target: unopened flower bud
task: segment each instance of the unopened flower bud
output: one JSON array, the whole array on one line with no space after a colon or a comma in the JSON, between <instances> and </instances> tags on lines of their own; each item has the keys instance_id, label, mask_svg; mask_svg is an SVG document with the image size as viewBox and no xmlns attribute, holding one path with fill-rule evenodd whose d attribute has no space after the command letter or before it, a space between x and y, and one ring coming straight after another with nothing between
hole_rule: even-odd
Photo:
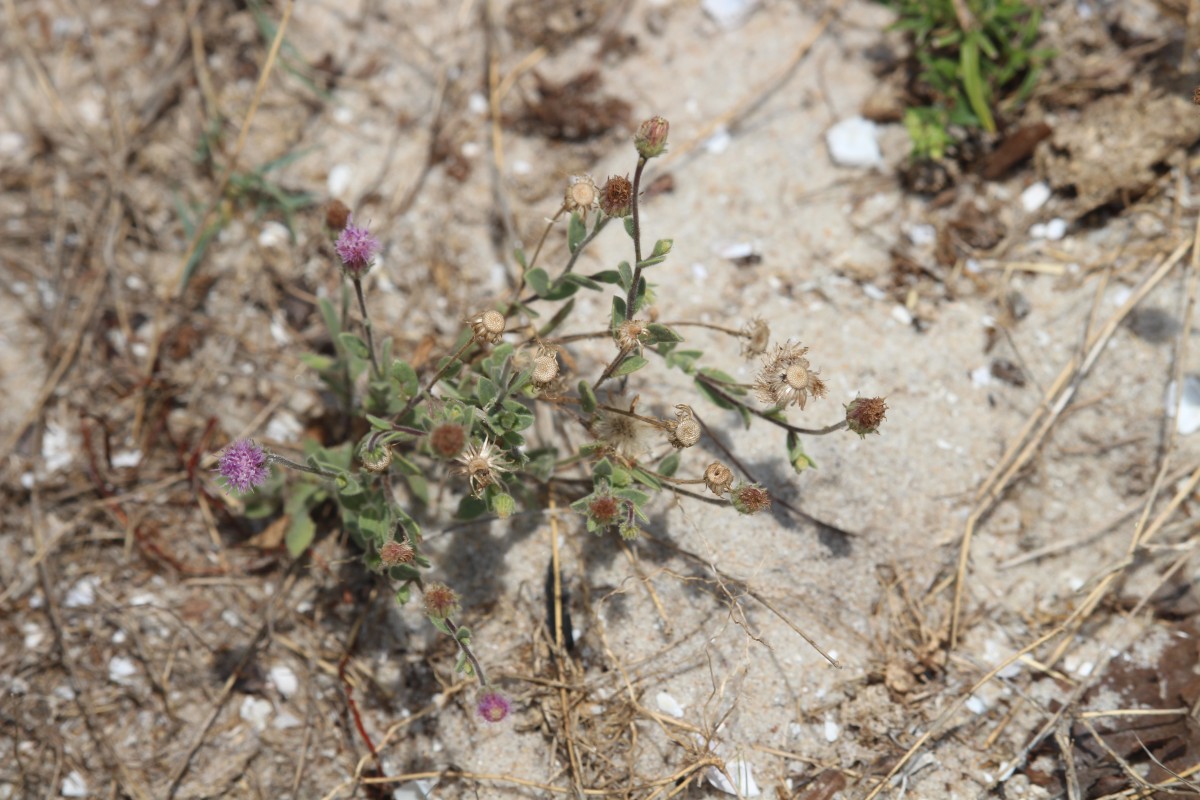
<instances>
[{"instance_id":1,"label":"unopened flower bud","mask_svg":"<svg viewBox=\"0 0 1200 800\"><path fill-rule=\"evenodd\" d=\"M506 519L510 517L515 509L515 501L513 497L506 493L494 495L491 502L493 512L501 519Z\"/></svg>"},{"instance_id":2,"label":"unopened flower bud","mask_svg":"<svg viewBox=\"0 0 1200 800\"><path fill-rule=\"evenodd\" d=\"M468 320L472 328L473 336L478 343L484 343L493 344L500 341L505 330L506 322L504 315L495 310L489 310L477 314Z\"/></svg>"},{"instance_id":3,"label":"unopened flower bud","mask_svg":"<svg viewBox=\"0 0 1200 800\"><path fill-rule=\"evenodd\" d=\"M602 211L609 217L627 217L631 212L633 189L632 185L627 177L614 175L609 177L601 190L599 204Z\"/></svg>"},{"instance_id":4,"label":"unopened flower bud","mask_svg":"<svg viewBox=\"0 0 1200 800\"><path fill-rule=\"evenodd\" d=\"M335 248L342 263L344 273L353 279L361 279L374 264L374 260L380 249L380 241L365 228L354 225L351 214L347 219L347 223L335 242Z\"/></svg>"},{"instance_id":5,"label":"unopened flower bud","mask_svg":"<svg viewBox=\"0 0 1200 800\"><path fill-rule=\"evenodd\" d=\"M415 557L415 552L411 545L406 542L392 540L387 542L381 547L379 552L381 564L386 568L411 563Z\"/></svg>"},{"instance_id":6,"label":"unopened flower bud","mask_svg":"<svg viewBox=\"0 0 1200 800\"><path fill-rule=\"evenodd\" d=\"M669 128L669 124L667 120L659 115L642 122L635 136L635 146L640 156L644 159L650 159L663 153L666 147Z\"/></svg>"},{"instance_id":7,"label":"unopened flower bud","mask_svg":"<svg viewBox=\"0 0 1200 800\"><path fill-rule=\"evenodd\" d=\"M722 495L728 492L732 485L734 478L732 471L725 465L720 462L713 462L705 469L704 480L707 488L715 494Z\"/></svg>"},{"instance_id":8,"label":"unopened flower bud","mask_svg":"<svg viewBox=\"0 0 1200 800\"><path fill-rule=\"evenodd\" d=\"M619 526L619 533L622 538L627 541L632 541L640 538L642 531L634 524L630 524L624 523Z\"/></svg>"},{"instance_id":9,"label":"unopened flower bud","mask_svg":"<svg viewBox=\"0 0 1200 800\"><path fill-rule=\"evenodd\" d=\"M769 493L762 487L756 484L741 484L732 490L730 501L737 511L744 514L754 514L770 508L771 502Z\"/></svg>"},{"instance_id":10,"label":"unopened flower bud","mask_svg":"<svg viewBox=\"0 0 1200 800\"><path fill-rule=\"evenodd\" d=\"M884 398L856 398L845 406L846 414L847 428L864 439L867 433L878 433L878 427L885 419L887 406Z\"/></svg>"},{"instance_id":11,"label":"unopened flower bud","mask_svg":"<svg viewBox=\"0 0 1200 800\"><path fill-rule=\"evenodd\" d=\"M432 583L424 589L424 600L426 612L432 617L442 619L452 616L459 611L459 595L443 583Z\"/></svg>"}]
</instances>

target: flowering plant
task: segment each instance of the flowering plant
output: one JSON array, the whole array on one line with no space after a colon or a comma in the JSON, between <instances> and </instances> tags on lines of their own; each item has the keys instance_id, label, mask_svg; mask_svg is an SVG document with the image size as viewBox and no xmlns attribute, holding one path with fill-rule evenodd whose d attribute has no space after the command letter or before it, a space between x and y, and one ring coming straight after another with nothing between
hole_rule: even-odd
<instances>
[{"instance_id":1,"label":"flowering plant","mask_svg":"<svg viewBox=\"0 0 1200 800\"><path fill-rule=\"evenodd\" d=\"M308 549L316 533L311 511L332 499L339 510L341 526L361 550L367 567L395 582L397 601L406 604L415 588L421 591L429 621L458 644L458 670L476 676L483 687L477 710L481 718L493 723L509 715L511 702L490 685L471 645L471 630L459 623L460 597L449 587L425 577L432 564L422 553L422 531L412 512L394 498L392 477L401 479L413 504L430 504L427 475L442 472L462 479L457 518L510 517L518 507L537 508L546 488L566 496L589 532L637 539L655 496L665 492L726 505L743 514L760 513L773 505L769 493L731 456L689 403L678 403L666 419L640 412L635 401L618 405L606 391L648 367L651 356L691 377L697 394L719 408L738 412L747 426L757 417L786 430L788 459L798 473L812 464L802 449L800 436L827 434L845 428L861 436L877 431L887 409L882 398L854 399L839 421L821 428L803 428L787 422L787 409L825 397L827 388L807 357L808 348L789 340L770 349L770 329L762 319L737 329L697 322L662 323L646 312L654 294L645 274L670 256L672 240L659 240L643 254L638 193L647 164L665 151L669 126L660 116L645 121L634 138L637 159L632 179L615 175L599 188L589 176L572 177L546 232L566 216L567 254L556 276L537 264L546 233L531 256L516 252L523 276L509 298L468 316L453 346L425 378L395 352L391 336L376 344L362 283L381 248L378 240L347 213L329 216L342 226L334 243L348 285L340 313L328 299L319 303L334 354L304 356L337 400L346 421L361 420L361 436L328 445L305 441L306 463L293 462L244 439L230 444L216 467L229 490L243 494L266 483L272 464L298 470L307 475L290 487L284 509L292 521L285 544L297 558ZM763 358L755 383L741 384L719 369L701 365L702 352L685 348L678 328L703 326L741 340L743 356ZM633 260L588 276L575 271L580 255L612 221L619 221L632 241ZM555 337L580 291L609 292L616 289L602 332ZM568 453L530 435L538 404L583 430L589 440ZM567 354L569 345L584 338L609 338L616 350L590 381ZM735 466L720 461L685 463L682 456L708 436ZM351 287L360 318L361 336L349 327ZM569 380L560 361L574 366Z\"/></svg>"}]
</instances>

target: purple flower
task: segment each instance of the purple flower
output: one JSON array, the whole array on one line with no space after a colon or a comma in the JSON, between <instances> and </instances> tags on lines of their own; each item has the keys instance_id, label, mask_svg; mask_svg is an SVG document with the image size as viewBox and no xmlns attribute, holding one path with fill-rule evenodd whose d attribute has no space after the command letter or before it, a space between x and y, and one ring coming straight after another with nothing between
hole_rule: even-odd
<instances>
[{"instance_id":1,"label":"purple flower","mask_svg":"<svg viewBox=\"0 0 1200 800\"><path fill-rule=\"evenodd\" d=\"M263 484L269 476L268 453L248 439L242 439L234 442L227 447L219 459L217 471L226 481L226 490L244 494Z\"/></svg>"},{"instance_id":2,"label":"purple flower","mask_svg":"<svg viewBox=\"0 0 1200 800\"><path fill-rule=\"evenodd\" d=\"M359 278L369 270L381 247L378 239L369 233L367 229L354 224L351 216L346 226L342 231L335 244L335 248L342 261L344 270L353 278Z\"/></svg>"},{"instance_id":3,"label":"purple flower","mask_svg":"<svg viewBox=\"0 0 1200 800\"><path fill-rule=\"evenodd\" d=\"M477 712L482 719L489 723L498 723L507 717L511 710L511 702L505 695L493 689L489 689L479 696L477 703Z\"/></svg>"}]
</instances>

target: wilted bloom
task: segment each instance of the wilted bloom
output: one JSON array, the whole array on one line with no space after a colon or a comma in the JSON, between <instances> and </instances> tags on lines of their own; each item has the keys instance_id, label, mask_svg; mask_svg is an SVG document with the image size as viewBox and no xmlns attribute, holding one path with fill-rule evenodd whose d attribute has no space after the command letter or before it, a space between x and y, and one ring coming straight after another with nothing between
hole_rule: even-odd
<instances>
[{"instance_id":1,"label":"wilted bloom","mask_svg":"<svg viewBox=\"0 0 1200 800\"><path fill-rule=\"evenodd\" d=\"M667 120L659 115L642 122L635 136L635 146L641 158L648 159L659 155L665 150L669 129L669 124Z\"/></svg>"},{"instance_id":2,"label":"wilted bloom","mask_svg":"<svg viewBox=\"0 0 1200 800\"><path fill-rule=\"evenodd\" d=\"M667 422L668 440L671 445L679 449L690 447L697 443L701 435L701 427L699 423L694 417L694 413L690 406L679 404L675 408L677 420Z\"/></svg>"},{"instance_id":3,"label":"wilted bloom","mask_svg":"<svg viewBox=\"0 0 1200 800\"><path fill-rule=\"evenodd\" d=\"M621 349L629 351L636 350L640 353L642 348L641 338L647 331L645 324L637 320L625 320L618 327L615 336L616 342Z\"/></svg>"},{"instance_id":4,"label":"wilted bloom","mask_svg":"<svg viewBox=\"0 0 1200 800\"><path fill-rule=\"evenodd\" d=\"M579 212L582 218L586 219L588 212L595 207L598 197L598 190L591 175L583 175L570 176L564 198L564 208L568 213Z\"/></svg>"},{"instance_id":5,"label":"wilted bloom","mask_svg":"<svg viewBox=\"0 0 1200 800\"><path fill-rule=\"evenodd\" d=\"M456 423L447 422L439 424L429 433L429 444L435 453L445 458L454 458L460 454L466 442L466 430L464 426Z\"/></svg>"},{"instance_id":6,"label":"wilted bloom","mask_svg":"<svg viewBox=\"0 0 1200 800\"><path fill-rule=\"evenodd\" d=\"M810 394L815 397L823 397L827 392L825 384L810 367L809 361L803 356L809 349L790 341L776 346L774 355L763 359L763 367L756 378L755 389L760 402L773 406L786 406L794 403L803 410Z\"/></svg>"},{"instance_id":7,"label":"wilted bloom","mask_svg":"<svg viewBox=\"0 0 1200 800\"><path fill-rule=\"evenodd\" d=\"M424 601L426 612L432 617L442 619L452 616L459 611L459 595L444 583L436 582L427 586L424 591Z\"/></svg>"},{"instance_id":8,"label":"wilted bloom","mask_svg":"<svg viewBox=\"0 0 1200 800\"><path fill-rule=\"evenodd\" d=\"M477 314L466 321L471 325L474 338L480 344L486 343L493 344L500 341L505 330L506 322L504 315L495 310L489 310Z\"/></svg>"},{"instance_id":9,"label":"wilted bloom","mask_svg":"<svg viewBox=\"0 0 1200 800\"><path fill-rule=\"evenodd\" d=\"M367 229L354 224L351 215L336 242L335 248L342 262L344 271L352 278L361 278L371 267L380 249L379 240L369 233Z\"/></svg>"},{"instance_id":10,"label":"wilted bloom","mask_svg":"<svg viewBox=\"0 0 1200 800\"><path fill-rule=\"evenodd\" d=\"M457 459L463 466L458 469L459 474L466 475L469 479L473 494L478 496L488 485L498 484L498 473L509 471L509 467L500 455L498 450L486 437L481 444L468 446L461 456Z\"/></svg>"},{"instance_id":11,"label":"wilted bloom","mask_svg":"<svg viewBox=\"0 0 1200 800\"><path fill-rule=\"evenodd\" d=\"M556 354L552 349L543 346L539 348L533 363L532 380L538 388L544 388L550 384L559 376L559 366Z\"/></svg>"},{"instance_id":12,"label":"wilted bloom","mask_svg":"<svg viewBox=\"0 0 1200 800\"><path fill-rule=\"evenodd\" d=\"M269 454L249 439L242 439L234 442L228 446L220 457L216 471L225 479L227 492L231 491L244 494L265 483L269 475Z\"/></svg>"},{"instance_id":13,"label":"wilted bloom","mask_svg":"<svg viewBox=\"0 0 1200 800\"><path fill-rule=\"evenodd\" d=\"M505 719L511 711L511 703L505 695L494 689L488 688L477 699L477 712L484 721L490 723L498 723Z\"/></svg>"},{"instance_id":14,"label":"wilted bloom","mask_svg":"<svg viewBox=\"0 0 1200 800\"><path fill-rule=\"evenodd\" d=\"M713 462L706 469L703 477L707 488L715 494L720 495L724 494L730 490L734 479L732 471L725 465L720 462Z\"/></svg>"},{"instance_id":15,"label":"wilted bloom","mask_svg":"<svg viewBox=\"0 0 1200 800\"><path fill-rule=\"evenodd\" d=\"M770 336L770 328L764 320L756 317L748 322L742 329L742 335L745 340L742 346L742 355L746 357L759 356L763 355L768 349Z\"/></svg>"},{"instance_id":16,"label":"wilted bloom","mask_svg":"<svg viewBox=\"0 0 1200 800\"><path fill-rule=\"evenodd\" d=\"M593 431L597 438L605 442L625 458L637 458L647 450L646 435L649 429L647 425L633 417L611 411L605 411L600 413Z\"/></svg>"},{"instance_id":17,"label":"wilted bloom","mask_svg":"<svg viewBox=\"0 0 1200 800\"><path fill-rule=\"evenodd\" d=\"M379 553L381 562L384 567L391 567L410 563L414 560L415 552L412 546L406 542L390 540L381 547Z\"/></svg>"},{"instance_id":18,"label":"wilted bloom","mask_svg":"<svg viewBox=\"0 0 1200 800\"><path fill-rule=\"evenodd\" d=\"M349 208L340 200L334 198L326 207L326 223L331 230L340 231L344 229L350 220L351 212Z\"/></svg>"},{"instance_id":19,"label":"wilted bloom","mask_svg":"<svg viewBox=\"0 0 1200 800\"><path fill-rule=\"evenodd\" d=\"M887 406L884 398L856 398L846 405L846 420L848 429L864 438L869 433L878 433L878 427L885 419Z\"/></svg>"},{"instance_id":20,"label":"wilted bloom","mask_svg":"<svg viewBox=\"0 0 1200 800\"><path fill-rule=\"evenodd\" d=\"M369 472L382 472L386 470L392 461L392 450L387 444L372 447L368 440L360 450L359 457L362 464Z\"/></svg>"},{"instance_id":21,"label":"wilted bloom","mask_svg":"<svg viewBox=\"0 0 1200 800\"><path fill-rule=\"evenodd\" d=\"M610 217L624 217L630 215L633 195L633 187L628 177L614 175L609 177L601 190L599 204L602 211Z\"/></svg>"},{"instance_id":22,"label":"wilted bloom","mask_svg":"<svg viewBox=\"0 0 1200 800\"><path fill-rule=\"evenodd\" d=\"M738 512L745 514L754 514L770 508L771 502L769 493L762 487L756 484L740 484L732 489L730 499L732 504Z\"/></svg>"}]
</instances>

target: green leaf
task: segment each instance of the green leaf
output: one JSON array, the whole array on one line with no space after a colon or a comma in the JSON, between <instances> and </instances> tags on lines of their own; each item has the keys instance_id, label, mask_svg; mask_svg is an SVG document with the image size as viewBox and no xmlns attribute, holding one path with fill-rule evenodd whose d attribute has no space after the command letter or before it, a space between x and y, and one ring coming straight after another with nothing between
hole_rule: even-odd
<instances>
[{"instance_id":1,"label":"green leaf","mask_svg":"<svg viewBox=\"0 0 1200 800\"><path fill-rule=\"evenodd\" d=\"M626 304L624 298L613 296L612 321L611 329L615 332L622 322L626 321Z\"/></svg>"},{"instance_id":2,"label":"green leaf","mask_svg":"<svg viewBox=\"0 0 1200 800\"><path fill-rule=\"evenodd\" d=\"M411 596L412 583L404 583L396 593L395 598L398 605L406 605Z\"/></svg>"},{"instance_id":3,"label":"green leaf","mask_svg":"<svg viewBox=\"0 0 1200 800\"><path fill-rule=\"evenodd\" d=\"M574 254L586 236L586 227L578 212L573 212L570 217L568 228L568 246L570 254Z\"/></svg>"},{"instance_id":4,"label":"green leaf","mask_svg":"<svg viewBox=\"0 0 1200 800\"><path fill-rule=\"evenodd\" d=\"M390 431L392 428L392 423L388 420L369 414L365 414L366 418L374 429L384 431Z\"/></svg>"},{"instance_id":5,"label":"green leaf","mask_svg":"<svg viewBox=\"0 0 1200 800\"><path fill-rule=\"evenodd\" d=\"M738 406L728 400L703 381L696 379L694 382L698 392L715 405L722 409L731 410L735 410Z\"/></svg>"},{"instance_id":6,"label":"green leaf","mask_svg":"<svg viewBox=\"0 0 1200 800\"><path fill-rule=\"evenodd\" d=\"M683 337L667 326L660 323L650 323L645 327L651 338L646 341L650 344L667 343L676 343L684 341Z\"/></svg>"},{"instance_id":7,"label":"green leaf","mask_svg":"<svg viewBox=\"0 0 1200 800\"><path fill-rule=\"evenodd\" d=\"M572 297L567 303L562 306L546 324L538 332L538 337L546 337L558 327L569 315L574 307L575 300Z\"/></svg>"},{"instance_id":8,"label":"green leaf","mask_svg":"<svg viewBox=\"0 0 1200 800\"><path fill-rule=\"evenodd\" d=\"M727 393L741 396L746 394L746 390L737 384L739 383L733 377L718 369L705 367L698 370L700 374L705 376L720 384L725 384L720 388Z\"/></svg>"},{"instance_id":9,"label":"green leaf","mask_svg":"<svg viewBox=\"0 0 1200 800\"><path fill-rule=\"evenodd\" d=\"M332 368L336 364L336 360L331 357L314 353L301 353L299 357L303 363L315 371L322 372Z\"/></svg>"},{"instance_id":10,"label":"green leaf","mask_svg":"<svg viewBox=\"0 0 1200 800\"><path fill-rule=\"evenodd\" d=\"M551 285L548 273L543 268L535 268L525 272L525 281L536 294L540 297L545 297L550 293Z\"/></svg>"},{"instance_id":11,"label":"green leaf","mask_svg":"<svg viewBox=\"0 0 1200 800\"><path fill-rule=\"evenodd\" d=\"M487 510L487 505L483 500L472 495L466 495L461 500L455 516L461 520L472 520L484 514Z\"/></svg>"},{"instance_id":12,"label":"green leaf","mask_svg":"<svg viewBox=\"0 0 1200 800\"><path fill-rule=\"evenodd\" d=\"M612 462L606 457L596 462L592 470L594 481L601 478L608 479L612 477L614 469Z\"/></svg>"},{"instance_id":13,"label":"green leaf","mask_svg":"<svg viewBox=\"0 0 1200 800\"><path fill-rule=\"evenodd\" d=\"M619 285L621 280L619 272L615 270L604 270L588 276L593 280L602 283L613 285Z\"/></svg>"},{"instance_id":14,"label":"green leaf","mask_svg":"<svg viewBox=\"0 0 1200 800\"><path fill-rule=\"evenodd\" d=\"M499 390L495 383L487 378L481 377L479 380L476 391L476 395L480 407L486 409L490 407L499 394Z\"/></svg>"},{"instance_id":15,"label":"green leaf","mask_svg":"<svg viewBox=\"0 0 1200 800\"><path fill-rule=\"evenodd\" d=\"M980 35L976 33L970 35L962 45L960 53L963 86L973 111L979 119L981 126L989 133L995 133L996 127L988 104L987 89L981 73L980 56Z\"/></svg>"},{"instance_id":16,"label":"green leaf","mask_svg":"<svg viewBox=\"0 0 1200 800\"><path fill-rule=\"evenodd\" d=\"M633 478L643 484L653 489L658 490L662 490L662 485L660 481L641 467L634 467L632 471Z\"/></svg>"},{"instance_id":17,"label":"green leaf","mask_svg":"<svg viewBox=\"0 0 1200 800\"><path fill-rule=\"evenodd\" d=\"M618 270L620 277L620 284L627 293L632 285L633 277L633 272L628 262L622 261L618 266Z\"/></svg>"},{"instance_id":18,"label":"green leaf","mask_svg":"<svg viewBox=\"0 0 1200 800\"><path fill-rule=\"evenodd\" d=\"M341 326L336 312L331 302L326 298L320 298L318 302L319 309L331 337L336 340L341 331Z\"/></svg>"},{"instance_id":19,"label":"green leaf","mask_svg":"<svg viewBox=\"0 0 1200 800\"><path fill-rule=\"evenodd\" d=\"M615 378L628 375L646 366L650 362L642 356L630 355L623 360L615 369L612 374Z\"/></svg>"},{"instance_id":20,"label":"green leaf","mask_svg":"<svg viewBox=\"0 0 1200 800\"><path fill-rule=\"evenodd\" d=\"M695 362L703 356L703 352L696 350L674 350L666 355L666 362L669 367L675 367L688 374L692 374L696 371Z\"/></svg>"},{"instance_id":21,"label":"green leaf","mask_svg":"<svg viewBox=\"0 0 1200 800\"><path fill-rule=\"evenodd\" d=\"M398 360L392 364L391 371L392 378L399 383L406 395L410 397L416 395L419 391L419 384L418 377L414 369L406 361Z\"/></svg>"},{"instance_id":22,"label":"green leaf","mask_svg":"<svg viewBox=\"0 0 1200 800\"><path fill-rule=\"evenodd\" d=\"M656 241L650 258L657 258L667 255L671 251L673 244L673 239L661 239Z\"/></svg>"},{"instance_id":23,"label":"green leaf","mask_svg":"<svg viewBox=\"0 0 1200 800\"><path fill-rule=\"evenodd\" d=\"M522 248L519 247L514 249L514 253L513 254L516 261L523 271L528 269L525 252Z\"/></svg>"},{"instance_id":24,"label":"green leaf","mask_svg":"<svg viewBox=\"0 0 1200 800\"><path fill-rule=\"evenodd\" d=\"M581 403L581 408L584 412L589 414L595 411L597 404L597 399L591 386L587 380L580 380L578 387Z\"/></svg>"},{"instance_id":25,"label":"green leaf","mask_svg":"<svg viewBox=\"0 0 1200 800\"><path fill-rule=\"evenodd\" d=\"M580 287L591 289L597 291L603 290L603 286L594 280L585 276L573 272L562 275L558 282L556 282L555 289L561 284L574 284Z\"/></svg>"},{"instance_id":26,"label":"green leaf","mask_svg":"<svg viewBox=\"0 0 1200 800\"><path fill-rule=\"evenodd\" d=\"M285 544L290 555L294 558L298 558L306 551L314 539L315 531L315 525L306 510L293 517L285 538Z\"/></svg>"},{"instance_id":27,"label":"green leaf","mask_svg":"<svg viewBox=\"0 0 1200 800\"><path fill-rule=\"evenodd\" d=\"M624 229L632 240L634 237L634 224L632 215L623 219Z\"/></svg>"},{"instance_id":28,"label":"green leaf","mask_svg":"<svg viewBox=\"0 0 1200 800\"><path fill-rule=\"evenodd\" d=\"M424 476L420 474L406 474L405 478L408 485L413 494L422 505L429 506L430 502L428 484Z\"/></svg>"},{"instance_id":29,"label":"green leaf","mask_svg":"<svg viewBox=\"0 0 1200 800\"><path fill-rule=\"evenodd\" d=\"M678 450L670 454L661 461L659 465L658 472L662 475L670 477L674 476L678 469L680 462L680 455Z\"/></svg>"}]
</instances>

